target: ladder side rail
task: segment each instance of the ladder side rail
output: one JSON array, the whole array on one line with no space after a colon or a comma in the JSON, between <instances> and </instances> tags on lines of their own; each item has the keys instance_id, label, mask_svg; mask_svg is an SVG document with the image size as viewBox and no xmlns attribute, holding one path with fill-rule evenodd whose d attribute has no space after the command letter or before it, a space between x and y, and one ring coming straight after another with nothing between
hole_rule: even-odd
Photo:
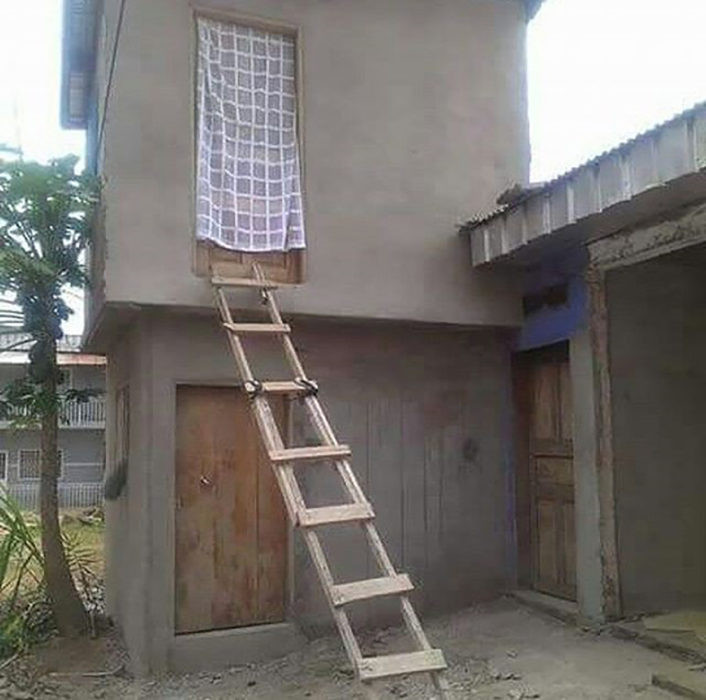
<instances>
[{"instance_id":1,"label":"ladder side rail","mask_svg":"<svg viewBox=\"0 0 706 700\"><path fill-rule=\"evenodd\" d=\"M304 530L302 533L313 562L319 573L319 576L329 609L338 628L348 655L355 671L358 663L363 658L360 648L347 615L343 610L335 607L332 594L335 583L318 535L311 530Z\"/></svg>"},{"instance_id":2,"label":"ladder side rail","mask_svg":"<svg viewBox=\"0 0 706 700\"><path fill-rule=\"evenodd\" d=\"M279 469L275 469L275 476L280 487L288 514L292 522L296 524L299 520L299 512L305 508L304 500L290 465ZM254 397L253 402L254 414L266 450L282 448L284 445L270 407L265 397ZM243 381L254 381L254 377L248 361L240 337L228 331L227 336L239 372ZM217 286L216 293L217 304L222 321L233 324L233 319L223 290Z\"/></svg>"},{"instance_id":3,"label":"ladder side rail","mask_svg":"<svg viewBox=\"0 0 706 700\"><path fill-rule=\"evenodd\" d=\"M355 662L362 654L345 612L334 607L332 596L334 582L318 537L312 530L305 530L303 534L312 559L319 572L329 606L351 661ZM304 401L317 433L324 444L333 445L339 444L322 408L315 396L308 396ZM397 573L374 524L368 521L361 525L378 564L384 573L392 576ZM406 628L422 650L431 650L431 646L408 596L400 595L401 609ZM367 503L367 499L361 488L350 465L347 460L336 460L336 466L351 496L355 499L360 498ZM297 379L308 379L290 336L282 336L285 354ZM284 324L271 290L266 288L261 291L273 324ZM448 682L441 672L431 672L430 676L440 699L445 700L450 696ZM257 280L265 280L260 264L255 263L253 267ZM368 683L362 683L370 697L375 698L374 692ZM228 317L230 313L221 290L218 290ZM301 495L295 477L290 467L291 478ZM241 343L237 342L239 348L247 365ZM323 563L325 570L320 568Z\"/></svg>"},{"instance_id":4,"label":"ladder side rail","mask_svg":"<svg viewBox=\"0 0 706 700\"><path fill-rule=\"evenodd\" d=\"M240 338L229 331L227 334L229 343L241 378L244 382L252 382L254 377L248 361ZM223 290L220 287L216 289L217 305L219 310L222 322L233 324L233 319Z\"/></svg>"},{"instance_id":5,"label":"ladder side rail","mask_svg":"<svg viewBox=\"0 0 706 700\"><path fill-rule=\"evenodd\" d=\"M308 550L319 575L328 605L339 632L350 661L355 669L362 658L362 653L346 613L334 606L332 595L334 580L317 534L310 529L302 532ZM266 398L259 396L252 399L259 428L267 449L281 449L285 447ZM291 466L284 465L273 468L284 493L291 493L291 499L300 511L306 509L305 503ZM239 338L231 333L228 334L240 370L245 369L242 379L254 379ZM226 322L232 323L232 318L223 292L219 288L218 293L219 307ZM301 369L300 377L304 376L303 369L300 364L293 345L290 340L291 352L290 359L294 358L294 365ZM297 524L299 520L298 510L289 513L293 523ZM268 307L272 308L274 301L268 289L264 291L269 299ZM283 478L288 474L290 479Z\"/></svg>"},{"instance_id":6,"label":"ladder side rail","mask_svg":"<svg viewBox=\"0 0 706 700\"><path fill-rule=\"evenodd\" d=\"M323 444L328 445L335 445L339 444L317 398L309 395L304 401L317 433ZM368 503L367 497L360 486L348 460L336 460L336 468L343 481L349 496L354 503ZM307 379L305 371L292 340L289 336L284 336L282 340L285 352L291 368L298 379ZM282 324L283 320L273 293L267 289L263 289L262 293L271 321L276 324ZM257 279L264 280L264 275L259 264L255 263L253 267Z\"/></svg>"},{"instance_id":7,"label":"ladder side rail","mask_svg":"<svg viewBox=\"0 0 706 700\"><path fill-rule=\"evenodd\" d=\"M305 404L311 417L315 429L324 444L334 445L339 443L318 399L314 395L305 398ZM372 522L366 521L362 526L379 567L386 574L391 576L397 573L377 530ZM406 626L421 648L425 650L433 648L430 645L412 605L407 596L401 596L401 607ZM367 498L362 490L354 473L347 461L344 467L341 460L336 462L340 474L349 489L357 497L367 502ZM281 325L283 320L275 301L273 293L265 288L263 293L272 322ZM286 350L287 342L291 347L292 368L300 378L306 378L306 374L291 340L288 336L283 338ZM263 280L264 276L260 267L257 263L253 265L257 279Z\"/></svg>"},{"instance_id":8,"label":"ladder side rail","mask_svg":"<svg viewBox=\"0 0 706 700\"><path fill-rule=\"evenodd\" d=\"M272 468L280 486L291 522L295 525L299 524L300 514L306 507L305 502L291 465L287 464ZM251 400L253 411L266 452L270 446L277 447L282 445L282 440L269 404L263 396L258 396Z\"/></svg>"},{"instance_id":9,"label":"ladder side rail","mask_svg":"<svg viewBox=\"0 0 706 700\"><path fill-rule=\"evenodd\" d=\"M306 379L306 374L297 353L293 343L289 336L282 337L285 354L296 378L301 379ZM278 324L283 324L282 317L276 303L274 295L270 289L262 289L262 295L273 323ZM261 267L258 263L254 263L253 268L255 275L258 280L263 281L265 277Z\"/></svg>"},{"instance_id":10,"label":"ladder side rail","mask_svg":"<svg viewBox=\"0 0 706 700\"><path fill-rule=\"evenodd\" d=\"M339 445L317 398L309 395L305 400L305 404L322 444L329 445ZM367 498L360 486L350 465L347 460L336 460L336 468L344 483L350 497L354 503L368 503ZM307 379L306 373L290 336L284 336L282 340L286 356L293 372L298 379ZM262 292L272 324L283 324L283 320L272 291L268 289L263 289ZM257 279L261 281L265 279L260 264L254 263L253 268Z\"/></svg>"},{"instance_id":11,"label":"ladder side rail","mask_svg":"<svg viewBox=\"0 0 706 700\"><path fill-rule=\"evenodd\" d=\"M305 398L304 403L316 433L323 445L337 445L338 442L328 421L318 398L312 395ZM368 502L367 497L359 483L348 459L336 460L336 468L344 483L351 498L356 502Z\"/></svg>"}]
</instances>

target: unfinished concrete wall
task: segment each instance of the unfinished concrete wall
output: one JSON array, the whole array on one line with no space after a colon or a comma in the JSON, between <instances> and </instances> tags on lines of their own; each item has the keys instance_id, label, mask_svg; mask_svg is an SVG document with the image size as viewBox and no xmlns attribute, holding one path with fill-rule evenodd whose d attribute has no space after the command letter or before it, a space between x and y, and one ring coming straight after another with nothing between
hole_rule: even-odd
<instances>
[{"instance_id":1,"label":"unfinished concrete wall","mask_svg":"<svg viewBox=\"0 0 706 700\"><path fill-rule=\"evenodd\" d=\"M305 0L204 0L198 6L222 11L236 19L253 16L301 29L302 82L300 92L305 202L308 234L307 284L295 293L283 295L284 309L305 313L496 325L517 324L520 318L519 290L502 273L469 270L467 250L455 227L470 215L493 207L498 191L528 178L529 152L525 89L525 10L520 0L368 0L352 2ZM207 282L193 275L193 222L194 4L184 0L152 0L127 5L122 27L102 146L106 206L105 288L95 279L96 303L91 306L91 321L98 317L103 300L173 305L211 306ZM108 43L117 2L108 2Z\"/></svg>"},{"instance_id":2,"label":"unfinished concrete wall","mask_svg":"<svg viewBox=\"0 0 706 700\"><path fill-rule=\"evenodd\" d=\"M704 257L688 252L608 272L607 281L614 437L618 549L623 605L626 613L706 604L706 470L703 465L706 453L706 362L706 294Z\"/></svg>"},{"instance_id":3,"label":"unfinished concrete wall","mask_svg":"<svg viewBox=\"0 0 706 700\"><path fill-rule=\"evenodd\" d=\"M295 339L310 375L321 382L322 396L340 440L353 446L353 466L377 511L379 527L395 564L410 574L419 588L415 597L423 612L448 610L496 596L507 588L511 544L506 524L508 510L507 475L501 429L509 420L509 354L503 338L490 331L451 331L441 328L419 328L298 322ZM111 596L120 595L123 604L113 607L124 629L132 629L141 639L127 639L132 652L139 650L150 670L183 666L189 635L174 636L174 500L175 396L178 383L234 384L235 375L224 337L212 317L146 313L140 322L139 347L135 354L150 372L139 369L140 383L131 396L132 424L145 433L140 445L131 443L131 452L140 462L131 463L127 494L110 523L112 560L131 565L109 580ZM322 594L298 536L294 540L290 618L307 631L331 625ZM355 580L373 572L357 529L341 528L325 540L333 545L332 566L339 580ZM331 502L332 492L324 470L312 468L303 478L305 496L311 505ZM254 346L256 376L286 378L285 370L271 346ZM362 606L355 614L358 625L379 624L388 620L389 609ZM299 415L293 418L293 440L303 445L309 436ZM132 594L114 588L129 585Z\"/></svg>"},{"instance_id":4,"label":"unfinished concrete wall","mask_svg":"<svg viewBox=\"0 0 706 700\"><path fill-rule=\"evenodd\" d=\"M147 614L147 583L150 570L152 515L149 510L148 473L149 464L145 458L153 439L150 417L148 413L151 409L151 355L148 344L149 340L144 324L138 321L109 352L106 381L107 388L106 451L108 475L115 467L116 392L125 386L129 388L129 452L126 484L116 500L105 500L106 522L105 550L106 554L106 612L115 619L131 652L132 670L139 674L149 671L147 652L150 623Z\"/></svg>"}]
</instances>

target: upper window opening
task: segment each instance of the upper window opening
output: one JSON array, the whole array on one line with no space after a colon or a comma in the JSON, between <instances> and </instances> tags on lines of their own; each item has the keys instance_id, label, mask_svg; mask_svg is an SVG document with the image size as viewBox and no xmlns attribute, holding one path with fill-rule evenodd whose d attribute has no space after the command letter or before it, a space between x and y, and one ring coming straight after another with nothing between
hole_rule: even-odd
<instances>
[{"instance_id":1,"label":"upper window opening","mask_svg":"<svg viewBox=\"0 0 706 700\"><path fill-rule=\"evenodd\" d=\"M201 17L198 21L197 122L197 187L196 234L198 239L210 241L226 249L247 253L282 252L305 248L305 239L297 130L296 54L294 38L286 35Z\"/></svg>"}]
</instances>

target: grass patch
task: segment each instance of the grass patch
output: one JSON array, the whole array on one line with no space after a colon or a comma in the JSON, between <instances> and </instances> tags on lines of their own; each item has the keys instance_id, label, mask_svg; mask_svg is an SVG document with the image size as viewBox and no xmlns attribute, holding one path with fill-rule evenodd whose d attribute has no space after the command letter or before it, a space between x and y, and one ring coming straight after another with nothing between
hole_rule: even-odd
<instances>
[{"instance_id":1,"label":"grass patch","mask_svg":"<svg viewBox=\"0 0 706 700\"><path fill-rule=\"evenodd\" d=\"M0 489L0 658L25 649L33 643L46 638L54 632L53 620L47 598L43 572L43 560L40 541L40 519L34 512L24 512ZM104 528L102 513L99 509L80 510L61 513L61 527L65 550L71 571L86 608L92 616L102 612L102 584L104 569L103 542Z\"/></svg>"}]
</instances>

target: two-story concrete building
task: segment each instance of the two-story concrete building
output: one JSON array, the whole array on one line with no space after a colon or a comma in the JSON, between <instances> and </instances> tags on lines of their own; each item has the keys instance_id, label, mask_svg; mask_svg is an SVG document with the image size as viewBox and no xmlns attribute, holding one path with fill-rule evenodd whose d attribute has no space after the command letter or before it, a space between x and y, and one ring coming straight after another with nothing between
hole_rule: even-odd
<instances>
[{"instance_id":1,"label":"two-story concrete building","mask_svg":"<svg viewBox=\"0 0 706 700\"><path fill-rule=\"evenodd\" d=\"M59 443L61 467L58 485L60 507L84 507L102 504L104 464L105 397L101 393L84 402L67 404L61 415L59 430ZM38 430L15 426L12 421L0 421L0 480L22 507L38 508L40 438ZM58 361L64 376L64 387L78 389L92 389L102 393L105 387L105 362L104 357L80 353L81 336L69 335L59 341ZM0 336L0 386L5 386L25 373L28 360L26 351L19 343L25 336L20 333L5 333Z\"/></svg>"},{"instance_id":2,"label":"two-story concrete building","mask_svg":"<svg viewBox=\"0 0 706 700\"><path fill-rule=\"evenodd\" d=\"M209 279L213 268L245 276L258 260L269 277L293 284L280 294L284 313L294 326L294 338L341 439L352 445L356 472L378 514L378 524L395 564L409 573L418 587L413 601L425 613L450 610L499 595L515 585L513 477L507 440L512 418L510 330L522 323L521 281L501 270L473 270L457 227L472 212L492 209L497 192L528 180L529 154L525 59L525 25L538 3L519 0L402 0L339 2L321 0L170 0L85 2L66 2L63 124L88 129L89 160L104 179L102 222L90 256L92 279L84 347L107 355L107 453L119 492L107 508L107 590L109 610L122 628L136 671L241 662L287 651L307 632L330 624L323 597L301 544L286 527L282 504L258 466L257 435L246 419L247 403L215 313ZM336 577L363 578L372 565L352 533L341 527L329 539ZM294 446L311 437L291 403L282 398L277 410ZM278 376L283 364L273 345L254 343L258 376ZM240 444L249 456L239 458L234 485L213 481L213 472ZM305 498L324 504L330 493L323 476L304 475ZM388 620L385 608L364 604L356 621L373 625ZM233 307L245 317L257 313L257 299L245 292L232 296ZM231 444L223 447L222 417L229 419Z\"/></svg>"}]
</instances>

